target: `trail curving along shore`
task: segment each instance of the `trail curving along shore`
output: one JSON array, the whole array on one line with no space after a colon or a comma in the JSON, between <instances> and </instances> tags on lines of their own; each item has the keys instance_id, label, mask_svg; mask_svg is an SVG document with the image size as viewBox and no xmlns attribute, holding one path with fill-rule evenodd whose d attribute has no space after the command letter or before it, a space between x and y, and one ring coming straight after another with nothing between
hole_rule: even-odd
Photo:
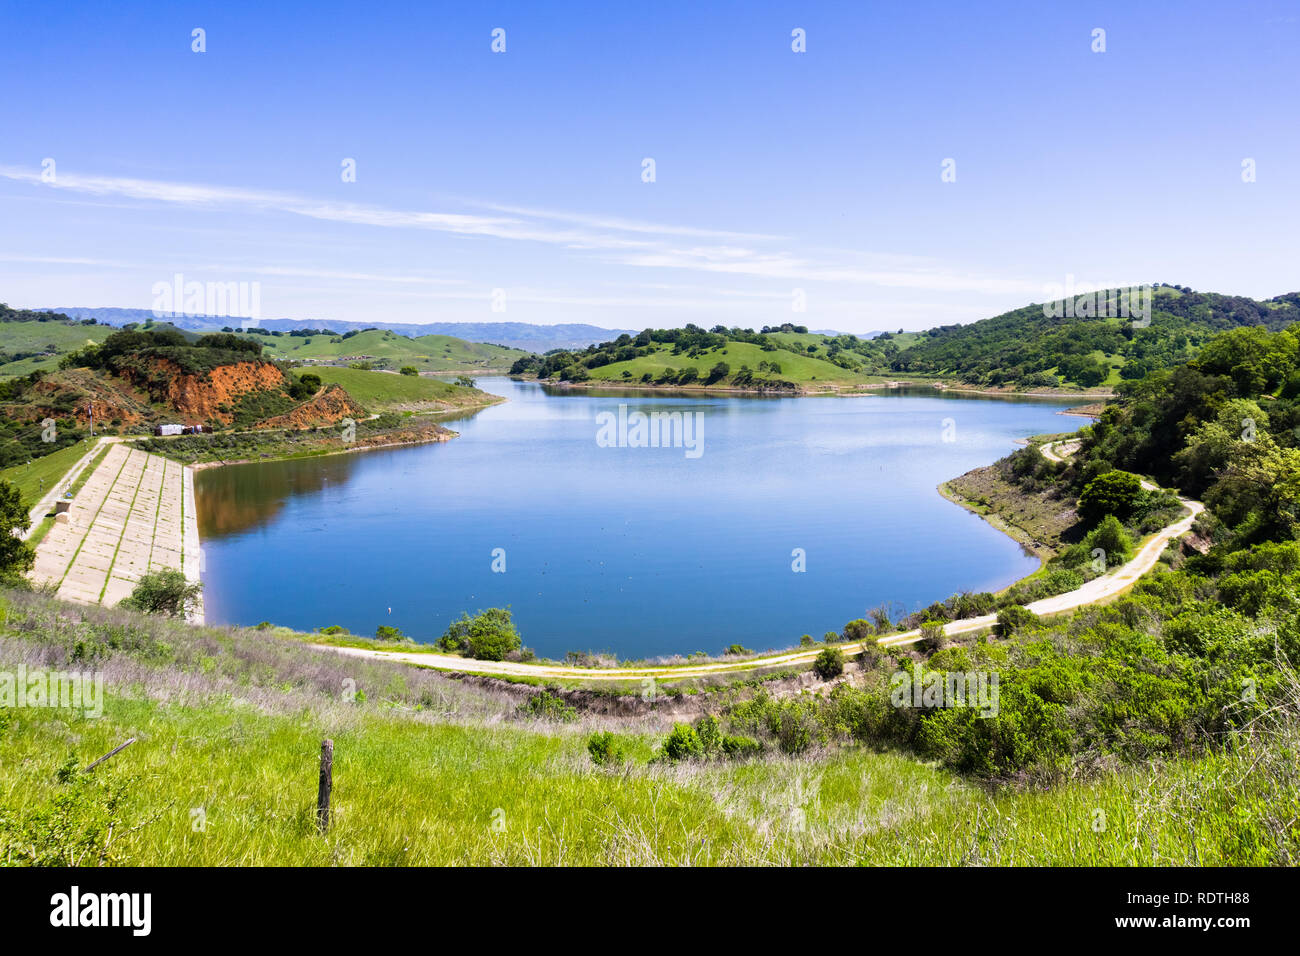
<instances>
[{"instance_id":1,"label":"trail curving along shore","mask_svg":"<svg viewBox=\"0 0 1300 956\"><path fill-rule=\"evenodd\" d=\"M719 661L689 665L594 668L558 665L484 661L435 652L394 651L316 644L317 648L351 656L390 660L441 670L487 676L522 677L599 682L620 682L669 681L688 678L732 675L762 669L811 665L822 648L801 649L737 661ZM1027 604L1028 610L1041 617L1049 617L1107 601L1121 595L1156 565L1167 544L1185 534L1205 508L1201 502L1178 496L1186 514L1144 541L1130 561L1074 590ZM847 656L859 655L866 645L874 643L884 647L906 646L921 641L921 631L917 629L868 641L836 645ZM948 637L986 630L996 624L996 613L951 622L942 629ZM1072 440L1067 439L1038 446L1041 453L1051 461L1064 461L1054 447ZM1147 490L1159 490L1157 485L1145 480L1141 483Z\"/></svg>"}]
</instances>

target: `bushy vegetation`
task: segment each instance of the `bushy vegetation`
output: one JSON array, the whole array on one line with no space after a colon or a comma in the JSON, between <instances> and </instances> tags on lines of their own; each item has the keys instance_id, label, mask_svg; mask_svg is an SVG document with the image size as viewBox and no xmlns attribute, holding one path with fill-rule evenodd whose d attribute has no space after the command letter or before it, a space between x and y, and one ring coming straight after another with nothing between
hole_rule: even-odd
<instances>
[{"instance_id":1,"label":"bushy vegetation","mask_svg":"<svg viewBox=\"0 0 1300 956\"><path fill-rule=\"evenodd\" d=\"M529 718L561 722L575 721L578 711L558 694L551 690L544 690L538 693L530 695L518 708L518 714Z\"/></svg>"},{"instance_id":2,"label":"bushy vegetation","mask_svg":"<svg viewBox=\"0 0 1300 956\"><path fill-rule=\"evenodd\" d=\"M174 617L184 616L197 606L201 598L203 586L200 582L190 582L181 571L174 569L165 569L144 574L137 583L130 595L121 602L124 606L150 614L159 614Z\"/></svg>"},{"instance_id":3,"label":"bushy vegetation","mask_svg":"<svg viewBox=\"0 0 1300 956\"><path fill-rule=\"evenodd\" d=\"M622 742L615 734L609 731L592 734L587 741L587 750L592 761L595 765L605 767L618 766L624 763L627 758Z\"/></svg>"},{"instance_id":4,"label":"bushy vegetation","mask_svg":"<svg viewBox=\"0 0 1300 956\"><path fill-rule=\"evenodd\" d=\"M839 676L844 672L844 656L842 651L835 647L828 647L820 651L813 664L813 670L822 680L827 681Z\"/></svg>"},{"instance_id":5,"label":"bushy vegetation","mask_svg":"<svg viewBox=\"0 0 1300 956\"><path fill-rule=\"evenodd\" d=\"M0 480L0 582L13 582L32 567L34 560L34 551L28 543L12 532L25 532L31 525L31 519L18 488L8 481Z\"/></svg>"},{"instance_id":6,"label":"bushy vegetation","mask_svg":"<svg viewBox=\"0 0 1300 956\"><path fill-rule=\"evenodd\" d=\"M463 653L476 659L502 661L510 653L521 649L521 638L512 620L511 613L508 608L490 608L479 612L472 618L463 612L461 618L453 622L436 643L439 648L446 651Z\"/></svg>"},{"instance_id":7,"label":"bushy vegetation","mask_svg":"<svg viewBox=\"0 0 1300 956\"><path fill-rule=\"evenodd\" d=\"M1157 285L1154 292L1150 325L1141 329L1128 320L1093 317L1049 317L1041 305L1031 305L976 323L939 327L922 334L918 341L893 355L890 367L899 372L952 375L969 384L993 386L1010 385L1025 387L1065 384L1091 387L1107 383L1114 368L1120 381L1137 381L1152 372L1171 368L1195 358L1198 349L1220 331L1255 325L1278 330L1300 319L1300 294L1294 293L1263 301Z\"/></svg>"}]
</instances>

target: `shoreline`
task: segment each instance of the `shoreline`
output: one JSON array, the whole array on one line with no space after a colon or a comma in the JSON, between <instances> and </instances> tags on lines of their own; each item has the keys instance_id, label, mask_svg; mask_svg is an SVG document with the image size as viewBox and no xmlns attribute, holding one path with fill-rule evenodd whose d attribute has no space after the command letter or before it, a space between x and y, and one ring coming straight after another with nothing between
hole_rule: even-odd
<instances>
[{"instance_id":1,"label":"shoreline","mask_svg":"<svg viewBox=\"0 0 1300 956\"><path fill-rule=\"evenodd\" d=\"M346 654L371 655L444 670L492 676L550 678L567 677L579 680L634 680L643 677L676 675L681 678L758 670L809 662L823 645L812 650L796 647L774 650L764 655L740 661L709 660L693 665L636 664L606 668L579 668L556 663L494 662L477 660L438 652L432 644L402 649L377 648L349 643L324 643L310 640L313 634L301 638L318 647ZM1027 531L992 513L986 514L950 488L948 479L935 487L939 495L969 513L974 514L1038 558L1038 567L1008 584L1001 593L1040 572L1054 552L1034 540ZM849 654L860 653L865 647L878 643L882 646L906 645L919 638L919 631L883 635L853 644L833 644ZM951 621L944 633L961 634L988 626L983 617ZM341 449L325 454L340 454L383 447L400 447L429 442L419 441ZM1071 595L1095 589L1094 582L1088 583L1094 586L1034 603L1059 605L1070 600ZM194 470L244 462L203 462L190 467ZM1115 580L1119 572L1129 569L1127 565L1114 575L1107 575L1095 580ZM573 388L602 388L584 383ZM650 387L640 390L665 391L669 389ZM250 463L258 463L266 459L252 459ZM434 441L449 440L454 434Z\"/></svg>"},{"instance_id":2,"label":"shoreline","mask_svg":"<svg viewBox=\"0 0 1300 956\"><path fill-rule=\"evenodd\" d=\"M184 467L198 471L230 465L234 465L302 460L375 450L439 443L459 437L459 432L446 428L447 434L431 437L364 445L359 443L354 446L295 455L221 460L189 463ZM508 398L485 392L494 400L463 406L455 406L413 414L427 415L431 418L452 416L484 409L507 402ZM444 428L437 420L432 423Z\"/></svg>"},{"instance_id":3,"label":"shoreline","mask_svg":"<svg viewBox=\"0 0 1300 956\"><path fill-rule=\"evenodd\" d=\"M390 448L407 447L426 444L434 444L448 441L459 436L459 432L449 431L448 435L371 445L360 445L294 456L222 460L193 463L183 466L194 471L199 471L231 465L254 464L261 464L286 461L299 461Z\"/></svg>"},{"instance_id":4,"label":"shoreline","mask_svg":"<svg viewBox=\"0 0 1300 956\"><path fill-rule=\"evenodd\" d=\"M618 389L651 393L669 393L676 392L725 395L756 395L776 397L861 397L875 392L911 388L923 388L943 392L954 392L998 398L1091 399L1095 402L1103 402L1113 397L1113 392L1046 391L1042 390L1025 392L946 385L942 380L911 380L903 379L874 383L862 383L821 389L804 387L793 390L765 389L707 386L656 385L639 382L624 382L592 379L584 382L548 381L526 376L506 376L512 380L571 390ZM1087 417L1097 417L1087 413L1074 413Z\"/></svg>"}]
</instances>

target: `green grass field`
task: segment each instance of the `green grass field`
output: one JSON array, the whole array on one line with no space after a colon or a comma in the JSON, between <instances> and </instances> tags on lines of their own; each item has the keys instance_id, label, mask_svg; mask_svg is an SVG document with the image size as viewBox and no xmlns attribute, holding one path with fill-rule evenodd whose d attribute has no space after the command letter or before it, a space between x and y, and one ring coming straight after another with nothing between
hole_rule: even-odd
<instances>
[{"instance_id":1,"label":"green grass field","mask_svg":"<svg viewBox=\"0 0 1300 956\"><path fill-rule=\"evenodd\" d=\"M461 407L482 404L490 398L483 392L426 376L408 376L388 372L359 370L343 367L304 367L294 370L299 375L310 373L318 375L325 384L339 384L359 403L369 411L378 412L395 408L416 408L420 406L436 404L453 407Z\"/></svg>"},{"instance_id":2,"label":"green grass field","mask_svg":"<svg viewBox=\"0 0 1300 956\"><path fill-rule=\"evenodd\" d=\"M114 330L101 325L90 326L70 325L56 321L18 321L14 322L0 322L0 364L0 378L23 376L37 370L51 371L57 369L59 356L79 349L90 343L100 343ZM55 353L47 357L32 357L16 361L3 362L4 357L34 351L50 351Z\"/></svg>"},{"instance_id":3,"label":"green grass field","mask_svg":"<svg viewBox=\"0 0 1300 956\"><path fill-rule=\"evenodd\" d=\"M513 362L527 353L490 344L472 343L451 336L433 335L410 338L389 330L374 330L360 333L347 339L329 336L308 337L256 335L249 336L264 344L266 357L284 360L330 362L364 360L396 369L406 365L414 366L423 371L473 371L485 369L508 369Z\"/></svg>"},{"instance_id":4,"label":"green grass field","mask_svg":"<svg viewBox=\"0 0 1300 956\"><path fill-rule=\"evenodd\" d=\"M89 445L82 441L28 463L16 465L0 471L0 479L17 485L25 505L31 507L56 484L63 479L76 462L87 452Z\"/></svg>"},{"instance_id":5,"label":"green grass field","mask_svg":"<svg viewBox=\"0 0 1300 956\"><path fill-rule=\"evenodd\" d=\"M116 610L80 608L13 592L0 595L0 668L10 669L41 647L49 667L102 673L108 691L101 718L54 706L0 710L0 864L251 865L591 864L1202 865L1294 864L1300 841L1300 783L1292 757L1297 739L1294 719L1267 737L1244 740L1221 754L1113 770L1049 789L986 789L899 753L835 745L793 757L772 753L747 760L649 761L672 718L652 712L619 718L580 713L565 723L523 717L519 706L524 690L472 685L399 664L343 658L259 631L191 627ZM320 741L334 740L334 822L327 836L316 832L313 819ZM595 767L585 752L589 733L609 729L628 745L629 760L614 770ZM90 774L77 771L132 736L136 743Z\"/></svg>"}]
</instances>

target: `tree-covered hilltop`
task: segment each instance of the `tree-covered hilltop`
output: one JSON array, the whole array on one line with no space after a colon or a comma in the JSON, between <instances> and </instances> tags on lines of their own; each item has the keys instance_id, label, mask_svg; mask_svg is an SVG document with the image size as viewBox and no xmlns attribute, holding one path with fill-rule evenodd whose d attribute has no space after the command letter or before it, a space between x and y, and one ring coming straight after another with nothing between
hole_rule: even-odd
<instances>
[{"instance_id":1,"label":"tree-covered hilltop","mask_svg":"<svg viewBox=\"0 0 1300 956\"><path fill-rule=\"evenodd\" d=\"M1259 326L1276 331L1300 319L1300 293L1292 293L1261 302L1245 297L1196 292L1174 286L1156 286L1153 291L1149 326L1137 328L1129 318L1056 315L1039 303L966 325L943 326L923 333L915 343L898 352L889 365L896 372L954 377L970 385L1032 387L1067 385L1093 387L1140 379L1149 372L1170 368L1192 359L1200 348L1214 333L1242 326Z\"/></svg>"},{"instance_id":2,"label":"tree-covered hilltop","mask_svg":"<svg viewBox=\"0 0 1300 956\"><path fill-rule=\"evenodd\" d=\"M1149 326L1124 317L1093 314L1057 315L1037 303L988 319L916 333L883 333L872 338L814 333L794 323L754 330L719 325L707 330L692 323L681 329L649 329L579 350L559 350L518 359L510 373L573 383L594 380L640 385L751 388L768 391L793 391L850 386L888 378L956 380L969 385L1000 388L1112 387L1193 360L1201 346L1217 332L1252 325L1275 331L1300 319L1300 292L1264 301L1157 285L1150 295Z\"/></svg>"},{"instance_id":3,"label":"tree-covered hilltop","mask_svg":"<svg viewBox=\"0 0 1300 956\"><path fill-rule=\"evenodd\" d=\"M1118 402L1106 408L1097 424L1083 430L1083 478L1113 467L1142 472L1204 499L1216 521L1216 534L1222 541L1242 545L1268 540L1285 540L1300 537L1300 336L1292 327L1274 334L1258 328L1238 328L1214 337L1191 363L1120 386Z\"/></svg>"}]
</instances>

